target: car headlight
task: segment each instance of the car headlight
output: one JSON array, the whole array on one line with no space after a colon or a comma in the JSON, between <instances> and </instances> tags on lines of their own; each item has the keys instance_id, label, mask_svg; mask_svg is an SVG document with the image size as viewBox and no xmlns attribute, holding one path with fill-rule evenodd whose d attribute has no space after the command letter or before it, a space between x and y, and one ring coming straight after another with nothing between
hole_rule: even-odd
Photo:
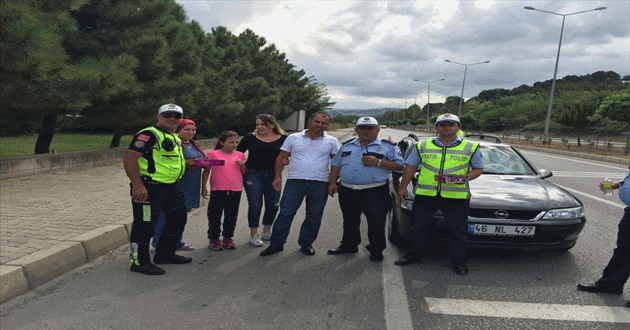
<instances>
[{"instance_id":1,"label":"car headlight","mask_svg":"<svg viewBox=\"0 0 630 330\"><path fill-rule=\"evenodd\" d=\"M406 199L401 202L401 208L406 210L408 211L412 211L413 200Z\"/></svg>"},{"instance_id":2,"label":"car headlight","mask_svg":"<svg viewBox=\"0 0 630 330\"><path fill-rule=\"evenodd\" d=\"M579 218L584 216L583 207L579 207L562 209L557 209L548 211L541 219L566 219Z\"/></svg>"}]
</instances>

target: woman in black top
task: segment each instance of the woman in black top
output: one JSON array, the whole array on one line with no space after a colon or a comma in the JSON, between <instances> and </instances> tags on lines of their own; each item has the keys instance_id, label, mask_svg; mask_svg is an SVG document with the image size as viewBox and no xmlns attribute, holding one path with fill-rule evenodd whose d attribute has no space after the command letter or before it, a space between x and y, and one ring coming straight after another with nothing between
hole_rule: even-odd
<instances>
[{"instance_id":1,"label":"woman in black top","mask_svg":"<svg viewBox=\"0 0 630 330\"><path fill-rule=\"evenodd\" d=\"M261 114L256 117L256 129L254 133L243 137L238 146L236 151L249 152L246 163L247 171L244 176L244 187L248 200L248 221L250 229L250 243L254 246L259 247L263 245L262 239L267 240L271 237L271 228L277 213L281 193L273 188L275 161L286 138L286 133L280 126L274 116L267 114ZM262 223L263 227L262 234L258 234L259 221L262 211L263 201L264 199L265 210Z\"/></svg>"}]
</instances>

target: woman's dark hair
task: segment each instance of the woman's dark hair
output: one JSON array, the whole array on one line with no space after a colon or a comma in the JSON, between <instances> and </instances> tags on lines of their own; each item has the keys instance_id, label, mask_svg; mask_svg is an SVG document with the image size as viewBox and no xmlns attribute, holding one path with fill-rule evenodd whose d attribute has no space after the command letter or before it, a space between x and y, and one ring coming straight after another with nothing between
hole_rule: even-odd
<instances>
[{"instance_id":1,"label":"woman's dark hair","mask_svg":"<svg viewBox=\"0 0 630 330\"><path fill-rule=\"evenodd\" d=\"M286 132L282 129L277 120L273 115L269 114L261 114L256 117L257 120L261 120L265 125L272 125L273 127L273 132L277 134L286 135Z\"/></svg>"},{"instance_id":2,"label":"woman's dark hair","mask_svg":"<svg viewBox=\"0 0 630 330\"><path fill-rule=\"evenodd\" d=\"M238 139L239 135L236 132L232 131L226 131L219 134L216 146L215 145L215 150L220 149L223 147L223 144L228 138L233 137L237 137Z\"/></svg>"}]
</instances>

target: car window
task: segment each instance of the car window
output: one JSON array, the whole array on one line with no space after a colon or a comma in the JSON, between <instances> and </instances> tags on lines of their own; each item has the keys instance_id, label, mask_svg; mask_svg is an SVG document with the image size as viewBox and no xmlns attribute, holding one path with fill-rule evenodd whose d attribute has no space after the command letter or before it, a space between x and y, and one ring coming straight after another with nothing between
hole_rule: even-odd
<instances>
[{"instance_id":1,"label":"car window","mask_svg":"<svg viewBox=\"0 0 630 330\"><path fill-rule=\"evenodd\" d=\"M481 147L483 166L484 164L484 174L498 174L521 175L535 175L534 170L523 160L521 156L512 149L508 147L489 145L482 145Z\"/></svg>"}]
</instances>

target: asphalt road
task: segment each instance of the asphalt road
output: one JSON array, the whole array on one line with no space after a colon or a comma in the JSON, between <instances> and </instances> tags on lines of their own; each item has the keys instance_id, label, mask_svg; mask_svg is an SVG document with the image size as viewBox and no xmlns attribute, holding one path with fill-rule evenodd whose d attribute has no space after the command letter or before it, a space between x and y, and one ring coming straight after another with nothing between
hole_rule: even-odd
<instances>
[{"instance_id":1,"label":"asphalt road","mask_svg":"<svg viewBox=\"0 0 630 330\"><path fill-rule=\"evenodd\" d=\"M184 253L195 260L189 265L167 265L165 276L151 277L129 272L128 247L122 247L88 264L38 287L0 306L0 322L3 330L18 329L283 329L548 329L627 329L630 321L630 309L621 307L630 296L628 288L622 296L578 292L575 287L578 282L591 282L598 278L613 249L617 223L622 214L622 205L616 196L603 196L596 184L605 177L623 178L628 167L595 161L522 151L537 167L551 170L555 174L549 180L562 186L583 201L588 222L575 247L568 252L496 251L470 251L469 276L457 276L451 271L447 251L437 249L421 264L400 268L392 263L402 253L394 245L387 248L383 263L371 263L364 248L357 255L327 256L326 250L337 246L341 236L341 215L336 197L329 199L319 237L315 243L316 255L311 257L302 255L297 244L297 234L304 215L303 208L299 211L284 251L271 257L257 256L262 249L247 244L246 200L242 199L235 239L239 248L231 251L212 251L207 248L205 211L195 211L190 219L183 237L199 249ZM381 131L381 138L400 139L406 132L387 129ZM364 222L363 227L364 246L367 235Z\"/></svg>"}]
</instances>

